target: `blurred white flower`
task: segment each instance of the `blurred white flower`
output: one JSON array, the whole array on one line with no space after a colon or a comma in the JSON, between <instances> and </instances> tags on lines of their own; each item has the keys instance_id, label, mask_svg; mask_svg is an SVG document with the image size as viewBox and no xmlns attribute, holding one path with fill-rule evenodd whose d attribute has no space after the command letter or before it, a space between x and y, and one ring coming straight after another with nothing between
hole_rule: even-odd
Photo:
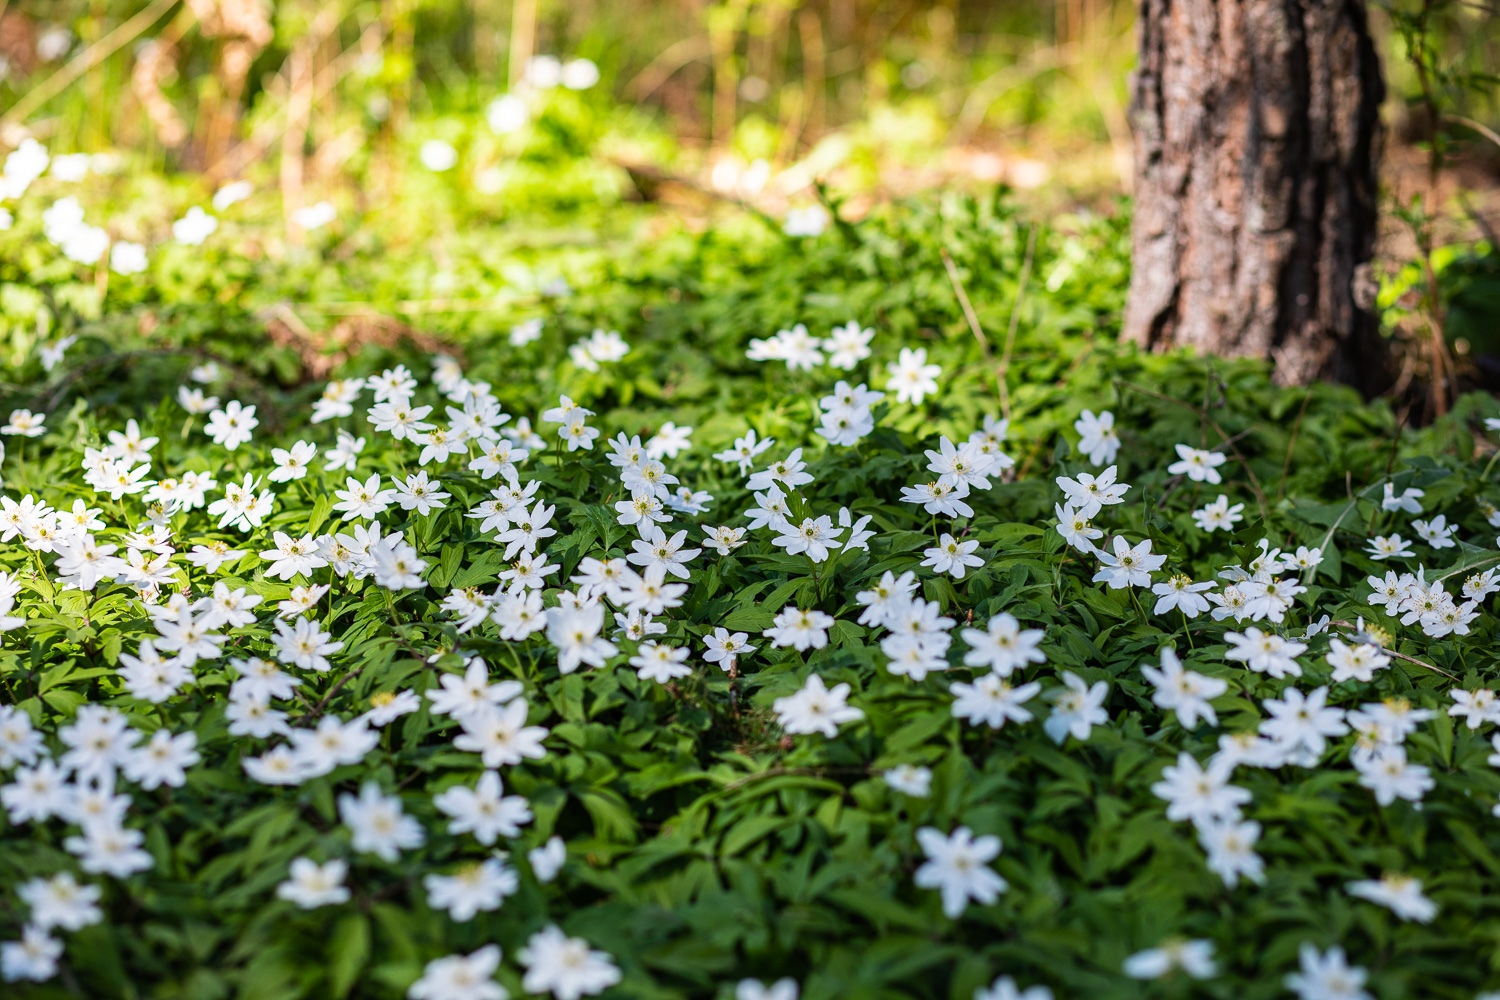
<instances>
[{"instance_id":1,"label":"blurred white flower","mask_svg":"<svg viewBox=\"0 0 1500 1000\"><path fill-rule=\"evenodd\" d=\"M533 56L528 62L525 71L525 80L531 86L539 90L553 89L563 81L563 68L561 63L555 56L547 55Z\"/></svg>"},{"instance_id":2,"label":"blurred white flower","mask_svg":"<svg viewBox=\"0 0 1500 1000\"><path fill-rule=\"evenodd\" d=\"M434 172L444 172L450 170L457 164L458 158L457 150L449 143L442 140L434 139L424 142L421 146L419 152L419 159L426 168Z\"/></svg>"},{"instance_id":3,"label":"blurred white flower","mask_svg":"<svg viewBox=\"0 0 1500 1000\"><path fill-rule=\"evenodd\" d=\"M111 246L110 259L110 268L120 275L131 275L143 272L147 269L148 263L146 248L141 244L128 241L120 241Z\"/></svg>"},{"instance_id":4,"label":"blurred white flower","mask_svg":"<svg viewBox=\"0 0 1500 1000\"><path fill-rule=\"evenodd\" d=\"M815 237L824 232L830 220L827 212L820 204L801 208L792 208L788 210L783 227L786 235L794 237Z\"/></svg>"},{"instance_id":5,"label":"blurred white flower","mask_svg":"<svg viewBox=\"0 0 1500 1000\"><path fill-rule=\"evenodd\" d=\"M199 246L218 229L218 220L204 211L200 206L194 206L188 210L185 216L173 223L172 230L174 238L180 243L191 246Z\"/></svg>"},{"instance_id":6,"label":"blurred white flower","mask_svg":"<svg viewBox=\"0 0 1500 1000\"><path fill-rule=\"evenodd\" d=\"M600 72L597 65L592 60L585 58L577 58L570 61L562 67L560 79L563 86L571 90L580 91L590 89L600 81Z\"/></svg>"},{"instance_id":7,"label":"blurred white flower","mask_svg":"<svg viewBox=\"0 0 1500 1000\"><path fill-rule=\"evenodd\" d=\"M501 135L508 134L518 131L526 125L529 120L529 110L524 99L514 94L503 94L490 103L486 111L487 122L492 131Z\"/></svg>"},{"instance_id":8,"label":"blurred white flower","mask_svg":"<svg viewBox=\"0 0 1500 1000\"><path fill-rule=\"evenodd\" d=\"M324 200L311 205L303 207L295 211L292 215L293 221L305 230L311 231L322 227L334 221L337 217L337 209L330 201Z\"/></svg>"},{"instance_id":9,"label":"blurred white flower","mask_svg":"<svg viewBox=\"0 0 1500 1000\"><path fill-rule=\"evenodd\" d=\"M212 199L212 206L215 211L222 212L231 206L249 197L253 191L253 187L248 180L240 180L225 184L218 189Z\"/></svg>"},{"instance_id":10,"label":"blurred white flower","mask_svg":"<svg viewBox=\"0 0 1500 1000\"><path fill-rule=\"evenodd\" d=\"M74 182L82 180L89 173L90 156L84 153L56 155L52 160L49 172L51 176L66 182Z\"/></svg>"}]
</instances>

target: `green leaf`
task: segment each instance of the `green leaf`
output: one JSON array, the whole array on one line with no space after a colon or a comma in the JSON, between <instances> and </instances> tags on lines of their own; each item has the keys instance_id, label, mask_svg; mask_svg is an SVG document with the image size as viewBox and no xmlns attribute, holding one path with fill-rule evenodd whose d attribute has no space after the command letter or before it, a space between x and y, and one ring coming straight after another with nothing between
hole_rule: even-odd
<instances>
[{"instance_id":1,"label":"green leaf","mask_svg":"<svg viewBox=\"0 0 1500 1000\"><path fill-rule=\"evenodd\" d=\"M371 953L371 937L368 917L361 913L349 913L342 917L335 926L328 943L329 969L329 986L331 997L340 998L348 996L358 979Z\"/></svg>"}]
</instances>

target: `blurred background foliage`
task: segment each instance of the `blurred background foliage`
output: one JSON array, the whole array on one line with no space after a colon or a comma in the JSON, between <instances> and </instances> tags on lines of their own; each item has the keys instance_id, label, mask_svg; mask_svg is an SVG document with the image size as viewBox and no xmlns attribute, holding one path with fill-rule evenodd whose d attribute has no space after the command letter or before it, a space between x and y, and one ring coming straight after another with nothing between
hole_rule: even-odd
<instances>
[{"instance_id":1,"label":"blurred background foliage","mask_svg":"<svg viewBox=\"0 0 1500 1000\"><path fill-rule=\"evenodd\" d=\"M32 135L55 152L95 153L88 197L107 211L112 238L165 244L171 220L234 178L250 180L259 197L224 218L237 253L211 263L244 279L205 278L209 258L169 247L151 293L164 301L198 299L209 284L220 302L233 302L266 260L276 264L281 299L371 300L428 326L474 326L442 305L446 300L534 290L549 272L749 214L778 229L787 211L832 198L849 221L929 190L1012 191L1022 219L1075 235L1103 217L1128 219L1131 161L1127 79L1134 61L1134 5L1124 0L760 0L619 2L540 0L0 0L0 151ZM1470 387L1500 377L1500 239L1500 6L1481 0L1394 0L1369 7L1389 86L1384 182L1389 207L1376 263L1388 329L1415 342L1426 336L1434 311L1428 271L1453 322L1444 331ZM319 233L304 232L296 213L328 199L339 217ZM434 171L422 152L435 141L453 146L454 166ZM1422 355L1410 351L1403 385L1425 381ZM2 276L25 286L45 280L23 265ZM483 281L464 261L483 258Z\"/></svg>"},{"instance_id":2,"label":"blurred background foliage","mask_svg":"<svg viewBox=\"0 0 1500 1000\"><path fill-rule=\"evenodd\" d=\"M28 130L62 148L130 150L157 166L227 175L245 168L244 153L282 151L277 132L305 101L307 174L312 182L362 184L384 161L380 143L401 136L437 136L495 154L474 130L492 97L522 87L534 55L592 59L601 77L568 112L606 162L657 169L771 206L821 177L874 197L947 183L1008 183L1045 199L1107 199L1130 188L1126 76L1134 61L1134 4L1117 0L822 0L660 0L608 3L584 0L9 0L0 23L0 103L11 128L34 87L83 58L80 81L28 111ZM1467 188L1489 188L1500 174L1500 145L1481 133L1499 128L1500 6L1418 0L1427 22L1419 44L1431 45L1445 68L1443 111L1474 123L1452 154ZM1429 141L1434 129L1399 21L1412 12L1401 4L1371 8L1390 86L1391 171L1396 180L1411 165L1405 149ZM257 135L262 141L225 162L237 144ZM464 166L480 173L485 161L470 157Z\"/></svg>"}]
</instances>

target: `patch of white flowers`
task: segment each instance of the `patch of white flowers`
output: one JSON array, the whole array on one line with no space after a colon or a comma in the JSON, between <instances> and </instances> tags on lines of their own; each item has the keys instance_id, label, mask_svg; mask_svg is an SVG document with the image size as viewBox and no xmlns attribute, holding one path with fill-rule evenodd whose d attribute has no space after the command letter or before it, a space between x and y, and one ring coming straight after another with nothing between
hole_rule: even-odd
<instances>
[{"instance_id":1,"label":"patch of white flowers","mask_svg":"<svg viewBox=\"0 0 1500 1000\"><path fill-rule=\"evenodd\" d=\"M565 395L532 421L505 413L491 387L439 356L428 393L406 366L330 382L312 408L312 426L365 416L371 435L385 435L401 471L369 469L364 438L348 427L274 448L254 473L158 468L157 444L133 419L84 450L77 479L94 497L63 504L47 490L0 496L0 541L29 549L48 585L90 592L118 583L139 606L148 630L118 655L118 685L130 697L158 706L195 690L202 665L224 664L229 680L222 707L247 775L262 786L294 786L367 759L394 721L420 711L452 720L451 748L478 761L483 776L431 798L446 825L431 830L374 779L336 799L353 854L394 862L435 836L470 837L485 847L518 835L534 816L526 797L506 793L505 771L548 756L550 731L520 682L494 680L484 659L460 651L463 672L441 672L430 689L379 692L365 712L345 718L299 691L320 675L358 672L349 642L327 629L334 603L368 580L383 603L428 588L434 553L419 549L420 532L388 529L393 509L422 520L454 507L504 562L494 588L448 585L439 605L461 637L483 628L509 643L544 642L562 675L624 663L651 684L679 685L708 663L734 678L761 649L802 658L870 630L888 672L916 684L941 674L953 718L991 732L1033 724L1060 747L1110 725L1110 684L1091 671L1059 669L1052 684L1023 674L1048 662L1047 635L1006 610L962 623L925 595L924 583L962 584L997 554L959 521L1015 474L1006 421L989 417L968 435L941 436L900 499L931 519L931 545L855 594L855 623L794 602L771 608L759 636L711 622L698 650L666 638L667 624L715 559L728 559L754 538L822 580L881 533L859 501L816 509L803 491L816 481L806 456L750 429L714 456L754 497L748 510L706 520L716 497L681 480L668 465L693 447L694 428L664 422L651 437L604 436L591 410ZM1074 426L1090 470L1056 477L1055 531L1105 594L1192 637L1195 620L1227 623L1225 665L1283 683L1254 732L1223 733L1207 761L1183 750L1152 787L1169 821L1193 824L1207 867L1229 887L1266 880L1251 792L1233 782L1241 769L1320 768L1344 736L1354 778L1380 806L1421 801L1435 783L1427 768L1409 761L1405 742L1437 713L1392 698L1349 709L1330 704L1331 685L1368 685L1400 655L1379 630L1324 620L1294 633L1325 547L1280 548L1263 538L1251 558L1202 581L1168 565L1169 540L1109 529L1110 517L1136 496L1115 463L1122 444L1113 413L1084 410ZM29 920L20 939L0 944L0 974L6 981L51 979L63 954L58 935L101 921L99 879L126 879L155 865L132 818L140 792L182 787L201 758L193 731L140 730L115 706L84 704L50 735L19 709L0 705L0 800L11 824L65 825L62 845L91 883L68 872L33 877L19 889ZM583 556L564 580L557 504L525 470L540 455L603 451L615 478L592 488L631 541L627 556ZM1420 566L1369 577L1367 602L1431 639L1467 634L1500 582L1493 567L1456 579ZM881 390L839 379L817 402L817 434L829 448L860 448L888 404L917 406L940 389L941 370L921 349L901 348ZM1009 886L997 870L999 837L919 827L914 885L935 891L948 918L995 903ZM552 925L532 935L518 955L527 991L570 999L606 990L621 978L614 959ZM1138 675L1171 736L1217 729L1230 682L1184 667L1180 647L1163 646ZM831 739L867 718L857 692L812 670L769 703L786 737ZM872 357L873 331L853 322L817 337L801 324L749 345L750 359L783 361L793 372L852 371ZM500 855L420 879L429 905L461 923L502 907L521 885L517 865ZM1371 536L1368 555L1384 562L1454 548L1460 541L1444 514L1421 519L1423 491L1385 484L1381 511L1411 519L1409 533ZM141 270L145 255L87 225L76 199L62 198L44 212L44 234L74 261ZM407 994L412 998L500 997L498 945L431 961ZM258 407L181 385L175 399L225 456L256 443ZM295 858L274 894L303 909L348 903L348 859ZM1362 996L1363 975L1342 953L1305 947L1287 985L1303 997ZM1217 975L1211 944L1173 940L1129 957L1123 971L1142 980L1180 970L1199 980ZM1430 921L1437 910L1414 877L1390 873L1345 888L1407 920ZM1203 443L1176 445L1165 472L1189 484L1221 485L1230 456ZM314 525L279 516L319 463L339 481ZM597 330L568 349L573 366L590 372L625 359L631 348L617 332ZM1453 689L1448 714L1475 730L1500 722L1494 691ZM1234 530L1246 508L1220 493L1190 514L1203 534ZM275 605L219 576L249 561L289 589ZM914 799L929 795L933 772L909 763L881 772L889 788ZM24 190L47 156L26 145L5 161L6 190ZM568 864L567 844L555 837L525 860L533 876L548 882ZM196 207L172 226L177 241L198 246L217 229L217 218ZM0 572L0 632L27 627L15 610L23 579ZM44 415L15 409L0 432L22 444L47 433ZM736 995L796 1000L796 983L743 981ZM1049 996L1002 977L979 997ZM1303 691L1304 659L1321 655L1331 681ZM482 500L457 496L458 469L487 484ZM452 149L423 149L430 170L449 170ZM522 346L541 334L541 323L517 325L510 341ZM232 185L213 199L220 213L249 192ZM62 340L42 349L49 370L70 346ZM242 547L215 532L261 533Z\"/></svg>"}]
</instances>

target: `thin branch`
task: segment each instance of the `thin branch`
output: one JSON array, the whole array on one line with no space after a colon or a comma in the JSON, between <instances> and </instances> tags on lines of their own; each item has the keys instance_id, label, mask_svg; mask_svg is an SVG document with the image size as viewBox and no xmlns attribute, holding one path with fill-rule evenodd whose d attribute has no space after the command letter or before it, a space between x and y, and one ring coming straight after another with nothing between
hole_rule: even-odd
<instances>
[{"instance_id":1,"label":"thin branch","mask_svg":"<svg viewBox=\"0 0 1500 1000\"><path fill-rule=\"evenodd\" d=\"M1458 678L1434 665L1383 646L1383 651L1389 655L1405 661L1413 663L1446 677L1458 683ZM1341 620L1330 621L1329 625L1357 630L1357 625Z\"/></svg>"},{"instance_id":2,"label":"thin branch","mask_svg":"<svg viewBox=\"0 0 1500 1000\"><path fill-rule=\"evenodd\" d=\"M1017 291L1010 318L1006 339L999 370L999 376L1003 384L1008 383L1008 370L1018 327L1020 311L1028 285L1033 265L1037 233L1037 226L1034 222L1029 229L1027 245ZM1011 419L1008 406L1004 415L1006 419Z\"/></svg>"},{"instance_id":3,"label":"thin branch","mask_svg":"<svg viewBox=\"0 0 1500 1000\"><path fill-rule=\"evenodd\" d=\"M1445 113L1441 117L1445 120L1460 124L1478 133L1500 147L1500 135L1483 124L1471 118L1460 115Z\"/></svg>"},{"instance_id":4,"label":"thin branch","mask_svg":"<svg viewBox=\"0 0 1500 1000\"><path fill-rule=\"evenodd\" d=\"M1011 411L1010 402L1004 375L1000 366L995 364L988 341L969 299L955 265L946 248L940 248L940 254L948 276L961 306L962 311L987 363L995 366L995 376L1004 418L1009 421Z\"/></svg>"}]
</instances>

